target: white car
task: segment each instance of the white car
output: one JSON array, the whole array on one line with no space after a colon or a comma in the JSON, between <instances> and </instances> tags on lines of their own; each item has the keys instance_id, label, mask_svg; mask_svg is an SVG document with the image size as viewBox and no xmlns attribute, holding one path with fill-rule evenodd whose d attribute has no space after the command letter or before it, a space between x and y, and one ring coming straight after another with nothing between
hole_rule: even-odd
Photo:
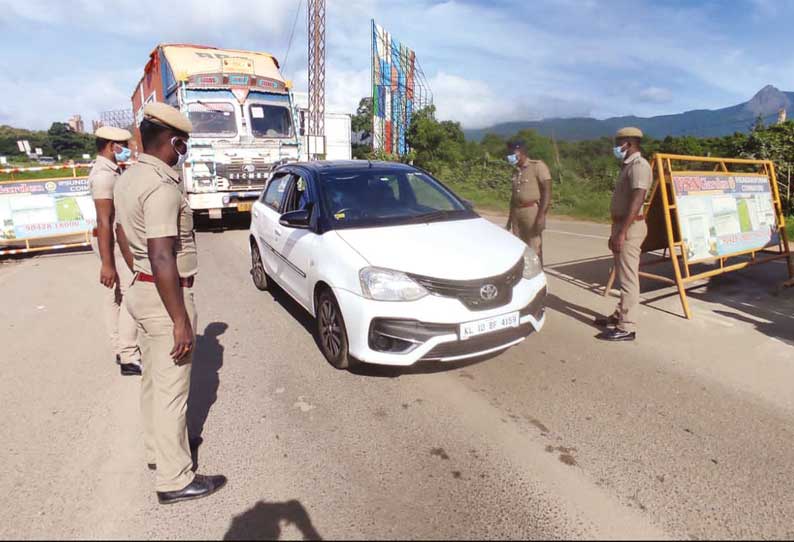
<instances>
[{"instance_id":1,"label":"white car","mask_svg":"<svg viewBox=\"0 0 794 542\"><path fill-rule=\"evenodd\" d=\"M316 341L328 361L337 368L348 368L357 361L388 365L407 366L423 360L452 361L476 357L508 349L543 327L546 280L537 255L515 236L477 215L468 204L427 173L412 166L396 163L350 161L289 164L277 168L251 212L250 243L253 282L262 291L274 282L316 318Z\"/></svg>"}]
</instances>

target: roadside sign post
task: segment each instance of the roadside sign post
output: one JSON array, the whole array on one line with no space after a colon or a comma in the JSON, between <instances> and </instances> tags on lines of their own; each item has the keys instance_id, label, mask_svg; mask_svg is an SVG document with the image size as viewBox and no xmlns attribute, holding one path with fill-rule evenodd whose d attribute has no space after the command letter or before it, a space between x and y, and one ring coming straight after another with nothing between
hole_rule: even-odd
<instances>
[{"instance_id":1,"label":"roadside sign post","mask_svg":"<svg viewBox=\"0 0 794 542\"><path fill-rule=\"evenodd\" d=\"M694 282L760 264L782 259L787 261L788 280L783 285L794 285L794 263L790 252L774 164L768 160L735 159L658 154L652 158L654 181L645 205L645 215L649 232L642 246L642 253L663 251L659 257L641 263L641 269L669 261L672 265L674 278L640 270L640 277L676 286L685 317L690 320L692 316L685 288ZM614 282L615 272L613 267L603 295L608 295ZM694 271L693 266L699 264L711 265L712 269Z\"/></svg>"}]
</instances>

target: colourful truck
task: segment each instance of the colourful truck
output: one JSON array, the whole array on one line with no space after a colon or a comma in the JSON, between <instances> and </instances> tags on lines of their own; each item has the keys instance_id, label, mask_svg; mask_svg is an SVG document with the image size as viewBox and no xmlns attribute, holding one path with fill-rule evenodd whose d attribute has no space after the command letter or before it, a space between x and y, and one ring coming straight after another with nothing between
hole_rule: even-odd
<instances>
[{"instance_id":1,"label":"colourful truck","mask_svg":"<svg viewBox=\"0 0 794 542\"><path fill-rule=\"evenodd\" d=\"M138 128L143 116L143 107L150 102L165 102L178 108L190 118L194 128L189 144L189 153L182 173L189 202L195 213L217 219L230 212L247 212L260 193L272 168L279 164L300 159L300 136L295 129L297 114L290 91L290 82L283 78L276 58L266 53L181 44L160 44L153 50L145 67L144 74L132 95L138 150L142 150Z\"/></svg>"}]
</instances>

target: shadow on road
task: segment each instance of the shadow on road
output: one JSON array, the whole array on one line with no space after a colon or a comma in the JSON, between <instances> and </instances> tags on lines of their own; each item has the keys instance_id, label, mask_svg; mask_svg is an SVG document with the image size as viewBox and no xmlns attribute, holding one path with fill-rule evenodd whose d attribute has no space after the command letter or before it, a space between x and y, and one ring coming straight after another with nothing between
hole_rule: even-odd
<instances>
[{"instance_id":1,"label":"shadow on road","mask_svg":"<svg viewBox=\"0 0 794 542\"><path fill-rule=\"evenodd\" d=\"M771 262L718 276L686 286L689 300L721 305L726 309L712 309L713 314L755 326L757 331L771 337L794 344L794 289L781 289L781 285L788 277L785 260ZM611 256L598 257L564 262L547 266L545 270L549 275L573 285L600 295L608 278L612 263ZM652 309L679 317L684 317L676 302L673 312L657 302L678 296L677 288L653 280L641 279L641 292L646 299L641 303ZM556 296L548 295L547 304L551 309L591 325L596 313L590 309L571 303ZM674 274L670 262L642 268L673 280ZM693 274L715 269L717 265L695 264L690 267ZM643 262L659 255L643 254Z\"/></svg>"},{"instance_id":2,"label":"shadow on road","mask_svg":"<svg viewBox=\"0 0 794 542\"><path fill-rule=\"evenodd\" d=\"M315 333L315 321L313 317L285 291L274 282L271 279L268 283L268 292L274 300L286 310L305 330L310 336L314 337Z\"/></svg>"},{"instance_id":3,"label":"shadow on road","mask_svg":"<svg viewBox=\"0 0 794 542\"><path fill-rule=\"evenodd\" d=\"M283 526L294 525L300 530L304 540L322 540L321 536L312 523L309 515L301 503L295 500L273 503L261 501L245 512L233 518L230 526L223 539L228 540L280 540Z\"/></svg>"},{"instance_id":4,"label":"shadow on road","mask_svg":"<svg viewBox=\"0 0 794 542\"><path fill-rule=\"evenodd\" d=\"M217 399L217 393L219 386L219 372L223 365L224 348L217 338L228 329L228 324L221 322L214 322L207 325L203 335L196 336L196 345L194 353L187 413L187 422L193 458L194 470L198 468L198 451L203 441L202 437L203 429L211 409Z\"/></svg>"},{"instance_id":5,"label":"shadow on road","mask_svg":"<svg viewBox=\"0 0 794 542\"><path fill-rule=\"evenodd\" d=\"M690 298L724 305L726 310L715 309L713 313L754 326L757 331L769 337L779 339L794 345L794 289L781 289L781 282L786 279L785 263L779 262L713 278L706 286L705 290L689 293Z\"/></svg>"},{"instance_id":6,"label":"shadow on road","mask_svg":"<svg viewBox=\"0 0 794 542\"><path fill-rule=\"evenodd\" d=\"M553 294L548 294L546 298L546 307L562 314L598 329L594 322L597 317L605 316L586 307L565 300Z\"/></svg>"},{"instance_id":7,"label":"shadow on road","mask_svg":"<svg viewBox=\"0 0 794 542\"><path fill-rule=\"evenodd\" d=\"M444 362L432 361L418 362L411 366L404 367L361 363L354 366L350 369L351 373L356 375L377 378L397 378L408 375L432 374L448 372L472 366L486 361L492 359L500 355L505 351L501 351L463 361L453 362Z\"/></svg>"},{"instance_id":8,"label":"shadow on road","mask_svg":"<svg viewBox=\"0 0 794 542\"><path fill-rule=\"evenodd\" d=\"M251 215L247 212L239 213L226 215L221 219L212 220L205 216L196 215L194 218L194 227L196 231L215 233L222 233L228 230L245 230L249 229L251 221Z\"/></svg>"}]
</instances>

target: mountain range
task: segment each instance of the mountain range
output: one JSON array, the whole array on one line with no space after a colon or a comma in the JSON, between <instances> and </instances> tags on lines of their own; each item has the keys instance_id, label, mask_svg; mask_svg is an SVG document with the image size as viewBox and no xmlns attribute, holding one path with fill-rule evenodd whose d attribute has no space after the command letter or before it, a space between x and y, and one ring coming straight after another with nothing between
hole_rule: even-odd
<instances>
[{"instance_id":1,"label":"mountain range","mask_svg":"<svg viewBox=\"0 0 794 542\"><path fill-rule=\"evenodd\" d=\"M771 124L777 121L778 113L781 109L786 109L789 119L794 115L794 92L784 92L771 85L767 85L758 92L747 102L722 109L708 110L693 110L682 113L644 118L635 116L614 117L601 120L590 118L554 118L535 121L518 121L502 123L487 128L464 130L467 139L479 141L485 134L492 133L508 138L521 130L532 129L541 134L565 140L581 140L594 139L604 136L612 136L620 128L626 126L637 126L648 136L659 139L669 136L717 137L750 130L760 116L765 124Z\"/></svg>"}]
</instances>

